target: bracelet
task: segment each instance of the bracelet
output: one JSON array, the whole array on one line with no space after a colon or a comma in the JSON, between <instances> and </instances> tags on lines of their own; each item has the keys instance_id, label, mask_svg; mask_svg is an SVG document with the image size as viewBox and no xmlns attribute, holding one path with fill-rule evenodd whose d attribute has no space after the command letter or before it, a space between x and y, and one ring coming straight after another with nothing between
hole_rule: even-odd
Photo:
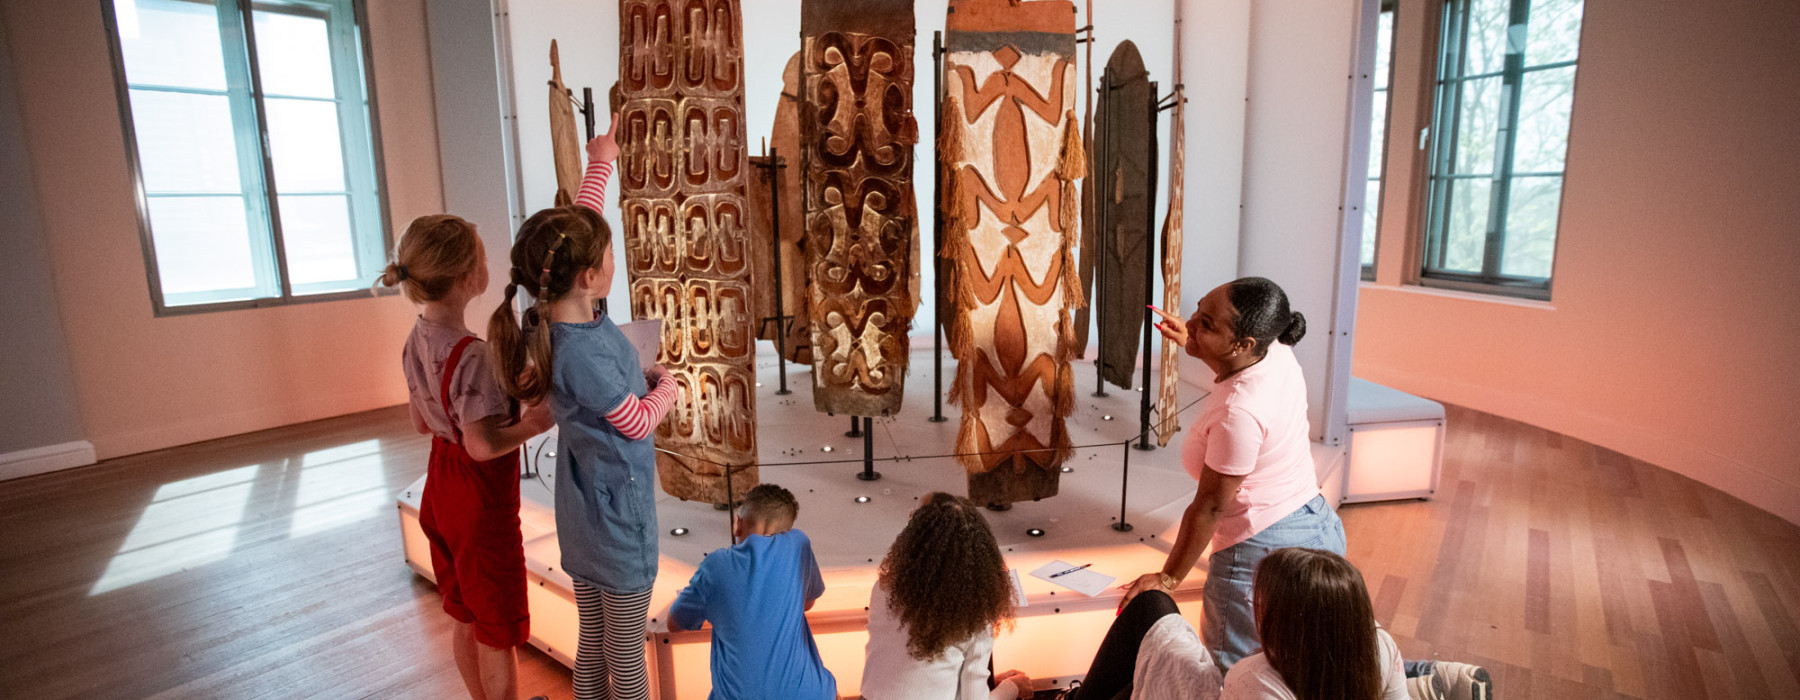
<instances>
[{"instance_id":1,"label":"bracelet","mask_svg":"<svg viewBox=\"0 0 1800 700\"><path fill-rule=\"evenodd\" d=\"M1180 584L1180 580L1164 572L1158 572L1159 579L1159 583L1164 590L1172 591Z\"/></svg>"}]
</instances>

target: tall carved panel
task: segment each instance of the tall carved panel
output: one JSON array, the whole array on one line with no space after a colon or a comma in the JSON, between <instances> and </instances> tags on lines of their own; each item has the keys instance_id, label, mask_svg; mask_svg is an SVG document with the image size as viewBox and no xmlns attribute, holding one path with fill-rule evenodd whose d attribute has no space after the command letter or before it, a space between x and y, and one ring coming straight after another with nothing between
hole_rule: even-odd
<instances>
[{"instance_id":1,"label":"tall carved panel","mask_svg":"<svg viewBox=\"0 0 1800 700\"><path fill-rule=\"evenodd\" d=\"M664 490L677 497L719 503L734 500L757 483L753 367L754 339L750 315L746 193L748 167L745 146L742 39L738 0L621 0L620 80L614 98L622 120L619 130L623 260L629 277L633 317L664 320L660 360L676 378L679 396L667 419L656 430L658 469ZM751 465L731 475L734 494L727 494L723 465Z\"/></svg>"},{"instance_id":2,"label":"tall carved panel","mask_svg":"<svg viewBox=\"0 0 1800 700\"><path fill-rule=\"evenodd\" d=\"M802 7L802 66L801 132L811 340L815 351L813 400L818 411L859 416L891 415L900 408L908 359L907 333L918 301L917 220L912 174L917 128L912 112L914 12L911 0L804 0Z\"/></svg>"},{"instance_id":3,"label":"tall carved panel","mask_svg":"<svg viewBox=\"0 0 1800 700\"><path fill-rule=\"evenodd\" d=\"M1152 303L1146 291L1154 199L1150 178L1156 167L1153 92L1142 58L1132 41L1123 41L1115 48L1103 75L1094 126L1094 209L1090 213L1096 224L1097 297L1093 303L1101 331L1096 361L1102 380L1129 389L1137 368L1137 355L1146 316L1145 304Z\"/></svg>"},{"instance_id":4,"label":"tall carved panel","mask_svg":"<svg viewBox=\"0 0 1800 700\"><path fill-rule=\"evenodd\" d=\"M951 397L964 409L956 449L969 473L970 498L989 506L1052 496L1058 491L1059 466L1072 451L1064 420L1075 404L1069 359L1076 344L1069 312L1083 303L1076 267L1079 207L1075 184L1086 168L1074 103L1080 87L1075 75L1075 8L1068 0L950 0L946 36L946 56L939 150L948 171L943 203L946 237L941 254L951 262L956 308L950 339L959 366Z\"/></svg>"}]
</instances>

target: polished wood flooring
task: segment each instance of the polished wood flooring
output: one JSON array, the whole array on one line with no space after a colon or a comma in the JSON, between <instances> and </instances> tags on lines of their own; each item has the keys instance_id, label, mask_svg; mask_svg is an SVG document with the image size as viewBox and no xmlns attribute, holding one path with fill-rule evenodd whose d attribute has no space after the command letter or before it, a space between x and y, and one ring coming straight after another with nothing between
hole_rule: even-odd
<instances>
[{"instance_id":1,"label":"polished wood flooring","mask_svg":"<svg viewBox=\"0 0 1800 700\"><path fill-rule=\"evenodd\" d=\"M402 564L392 494L423 472L427 443L412 433L403 409L388 409L114 460L95 467L0 483L0 698L464 697L447 650L449 629L434 589ZM1344 507L1352 559L1363 569L1381 621L1393 632L1407 657L1472 660L1493 670L1500 698L1800 698L1800 529L1692 480L1589 444L1474 411L1451 406L1443 488L1435 500ZM522 690L569 698L567 670L529 647L521 652Z\"/></svg>"}]
</instances>

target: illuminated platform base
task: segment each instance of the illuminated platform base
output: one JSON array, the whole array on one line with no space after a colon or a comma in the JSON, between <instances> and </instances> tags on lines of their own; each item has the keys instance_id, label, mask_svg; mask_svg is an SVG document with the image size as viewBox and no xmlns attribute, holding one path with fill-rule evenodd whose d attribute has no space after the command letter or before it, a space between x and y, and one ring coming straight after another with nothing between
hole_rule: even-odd
<instances>
[{"instance_id":1,"label":"illuminated platform base","mask_svg":"<svg viewBox=\"0 0 1800 700\"><path fill-rule=\"evenodd\" d=\"M1352 377L1347 397L1348 457L1343 477L1343 498L1337 503L1348 503L1430 497L1437 491L1442 459L1445 430L1445 408L1439 403L1358 378Z\"/></svg>"},{"instance_id":2,"label":"illuminated platform base","mask_svg":"<svg viewBox=\"0 0 1800 700\"><path fill-rule=\"evenodd\" d=\"M932 491L965 492L964 472L948 458L925 457L952 451L956 422L930 423L932 397L929 353L915 353L904 416L874 420L876 458L911 457L909 461L877 463L879 481L859 481L862 438L844 438L848 417L825 417L812 410L807 367L790 365L790 396L777 396L774 362L760 362L758 408L763 480L789 488L801 503L797 526L812 538L827 590L807 617L824 661L837 680L840 696L856 697L861 680L869 596L879 563L919 497ZM1137 392L1113 389L1107 399L1082 396L1068 427L1077 445L1111 441L1111 446L1078 450L1062 477L1061 495L1041 502L1023 502L987 515L1010 565L1019 570L1029 605L1019 608L1016 628L995 641L995 668L1018 668L1047 688L1083 675L1114 616L1119 597L1115 589L1093 599L1025 574L1057 558L1125 580L1160 568L1196 483L1179 466L1179 441L1149 453L1130 449L1129 495L1126 519L1134 528L1124 533L1110 527L1118 520L1124 441L1137 434ZM667 633L663 615L704 554L730 544L727 514L703 503L681 501L659 493L660 562L646 644L657 698L703 700L710 690L709 631ZM522 514L530 593L532 644L563 663L572 666L577 634L577 616L569 577L561 571L550 489L554 458L539 459L544 476L525 481ZM407 563L422 576L434 580L426 545L416 519L423 478L400 493L399 510ZM1174 593L1183 613L1198 629L1203 566ZM1342 450L1314 446L1323 484L1341 485ZM833 460L857 460L853 463L771 466L786 462ZM1195 387L1183 397L1184 404L1202 395ZM1082 364L1076 372L1091 377L1091 365Z\"/></svg>"}]
</instances>

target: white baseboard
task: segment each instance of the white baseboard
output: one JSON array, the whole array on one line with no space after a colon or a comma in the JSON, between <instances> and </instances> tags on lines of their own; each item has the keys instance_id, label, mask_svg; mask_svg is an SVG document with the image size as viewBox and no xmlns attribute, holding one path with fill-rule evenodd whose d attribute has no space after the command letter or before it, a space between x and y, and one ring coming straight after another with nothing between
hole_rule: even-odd
<instances>
[{"instance_id":1,"label":"white baseboard","mask_svg":"<svg viewBox=\"0 0 1800 700\"><path fill-rule=\"evenodd\" d=\"M94 447L90 442L83 440L0 454L0 481L30 476L94 464L97 460Z\"/></svg>"}]
</instances>

